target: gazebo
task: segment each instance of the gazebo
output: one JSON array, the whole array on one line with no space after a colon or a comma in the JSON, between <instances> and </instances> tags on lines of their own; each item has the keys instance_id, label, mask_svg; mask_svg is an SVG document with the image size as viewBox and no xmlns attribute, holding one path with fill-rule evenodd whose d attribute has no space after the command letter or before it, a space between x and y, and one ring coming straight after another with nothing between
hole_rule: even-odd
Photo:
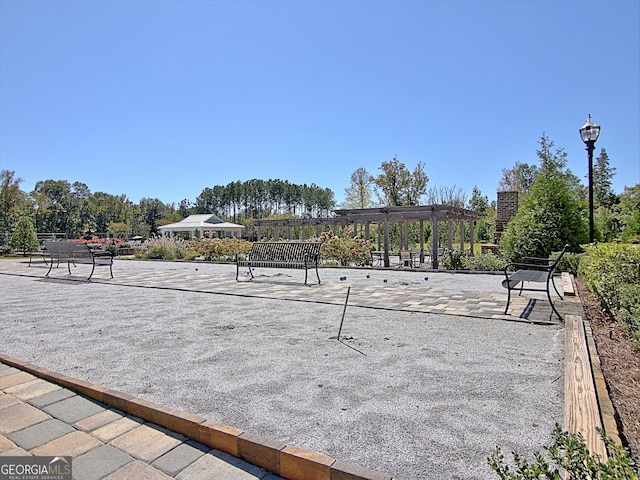
<instances>
[{"instance_id":1,"label":"gazebo","mask_svg":"<svg viewBox=\"0 0 640 480\"><path fill-rule=\"evenodd\" d=\"M198 234L201 238L207 232L213 232L217 235L223 237L237 237L241 236L242 231L245 227L237 224L226 222L212 214L202 214L198 215L191 215L179 222L174 223L158 227L158 229L163 236L171 236L178 232L188 232L191 240Z\"/></svg>"}]
</instances>

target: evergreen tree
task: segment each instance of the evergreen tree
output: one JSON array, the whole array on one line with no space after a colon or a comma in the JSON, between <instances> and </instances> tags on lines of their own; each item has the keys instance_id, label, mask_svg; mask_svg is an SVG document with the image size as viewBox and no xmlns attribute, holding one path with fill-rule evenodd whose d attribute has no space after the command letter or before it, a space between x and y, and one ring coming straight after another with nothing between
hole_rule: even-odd
<instances>
[{"instance_id":1,"label":"evergreen tree","mask_svg":"<svg viewBox=\"0 0 640 480\"><path fill-rule=\"evenodd\" d=\"M517 213L509 223L501 239L504 254L508 261L518 261L522 256L547 257L553 252L561 250L568 243L573 251L579 251L581 243L588 241L588 227L583 210L586 205L575 191L575 176L566 169L566 153L561 149L552 152L553 145L544 134L540 141L540 148L537 152L541 164L538 175Z\"/></svg>"},{"instance_id":2,"label":"evergreen tree","mask_svg":"<svg viewBox=\"0 0 640 480\"><path fill-rule=\"evenodd\" d=\"M22 251L24 253L37 249L39 245L33 221L28 216L22 216L18 221L12 235L10 243L10 247L16 250Z\"/></svg>"},{"instance_id":3,"label":"evergreen tree","mask_svg":"<svg viewBox=\"0 0 640 480\"><path fill-rule=\"evenodd\" d=\"M616 169L609 164L609 158L605 149L602 147L600 154L596 159L593 169L593 181L594 203L595 207L601 207L611 208L616 201L616 196L612 188L612 180L615 175Z\"/></svg>"}]
</instances>

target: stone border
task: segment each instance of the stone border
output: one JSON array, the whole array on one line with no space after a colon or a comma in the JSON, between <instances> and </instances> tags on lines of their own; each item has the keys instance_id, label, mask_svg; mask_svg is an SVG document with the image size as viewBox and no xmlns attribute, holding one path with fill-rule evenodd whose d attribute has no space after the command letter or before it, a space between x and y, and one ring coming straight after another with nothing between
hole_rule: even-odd
<instances>
[{"instance_id":1,"label":"stone border","mask_svg":"<svg viewBox=\"0 0 640 480\"><path fill-rule=\"evenodd\" d=\"M66 376L8 356L0 353L0 362L29 373L35 376L69 389L109 406L186 436L207 446L227 453L289 480L393 480L390 475L379 472L338 460L323 454L313 452L291 446L250 433L237 428L217 423L183 411L168 408L158 404L81 380Z\"/></svg>"}]
</instances>

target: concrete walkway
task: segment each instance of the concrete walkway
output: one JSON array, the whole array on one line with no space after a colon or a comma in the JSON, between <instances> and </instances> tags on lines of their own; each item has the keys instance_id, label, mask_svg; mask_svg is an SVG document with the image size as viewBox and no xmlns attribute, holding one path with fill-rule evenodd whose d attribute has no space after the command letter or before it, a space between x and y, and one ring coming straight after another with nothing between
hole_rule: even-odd
<instances>
[{"instance_id":1,"label":"concrete walkway","mask_svg":"<svg viewBox=\"0 0 640 480\"><path fill-rule=\"evenodd\" d=\"M386 478L451 478L491 478L482 462L493 446L540 448L556 420L561 422L562 381L558 382L559 325L543 297L516 297L507 316L503 312L507 292L500 287L501 276L369 269L321 269L322 285L300 286L304 272L261 270L254 281L235 282L235 266L188 263L116 261L113 280L98 269L90 285L79 275L68 276L65 267L53 270L48 280L42 264L29 267L23 260L0 260L0 283L8 296L3 301L5 339L19 339L19 343L0 341L0 352L57 371L78 373L80 388L92 381L109 387L95 386L89 396L27 376L25 368L2 367L0 413L16 407L30 412L39 420L4 431L0 450L19 448L31 452L71 434L101 442L88 451L74 454L77 460L97 449L132 459L108 472L96 470L101 478L128 467L178 478L275 478L259 465L286 478L379 479ZM202 416L195 420L188 414L177 415L200 426L215 418L227 425L249 425L248 432L216 423L214 428L234 437L236 448L211 448L211 443L171 427L176 407ZM77 428L84 418L69 422L46 410L50 405L65 404L68 395L102 410L86 416L101 415L105 423L92 428ZM16 442L19 432L45 423L72 428L36 446ZM143 456L144 442L118 440L142 431L168 447ZM113 438L96 438L93 432L120 421L132 428ZM348 316L342 347L334 337L349 291ZM556 303L563 316L578 311L579 303L569 297ZM72 342L73 350L49 348L46 342ZM41 397L63 395L52 404L37 406ZM390 474L365 469L358 463ZM308 448L289 447L283 441ZM103 400L116 400L114 407Z\"/></svg>"}]
</instances>

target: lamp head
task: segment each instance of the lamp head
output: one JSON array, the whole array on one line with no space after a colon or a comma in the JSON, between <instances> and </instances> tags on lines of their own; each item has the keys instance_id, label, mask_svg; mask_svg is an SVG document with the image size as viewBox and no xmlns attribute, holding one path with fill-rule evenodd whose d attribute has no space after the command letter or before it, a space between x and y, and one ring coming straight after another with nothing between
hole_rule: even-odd
<instances>
[{"instance_id":1,"label":"lamp head","mask_svg":"<svg viewBox=\"0 0 640 480\"><path fill-rule=\"evenodd\" d=\"M601 127L593 122L590 114L589 113L587 121L579 130L582 139L584 143L595 143L598 139Z\"/></svg>"}]
</instances>

